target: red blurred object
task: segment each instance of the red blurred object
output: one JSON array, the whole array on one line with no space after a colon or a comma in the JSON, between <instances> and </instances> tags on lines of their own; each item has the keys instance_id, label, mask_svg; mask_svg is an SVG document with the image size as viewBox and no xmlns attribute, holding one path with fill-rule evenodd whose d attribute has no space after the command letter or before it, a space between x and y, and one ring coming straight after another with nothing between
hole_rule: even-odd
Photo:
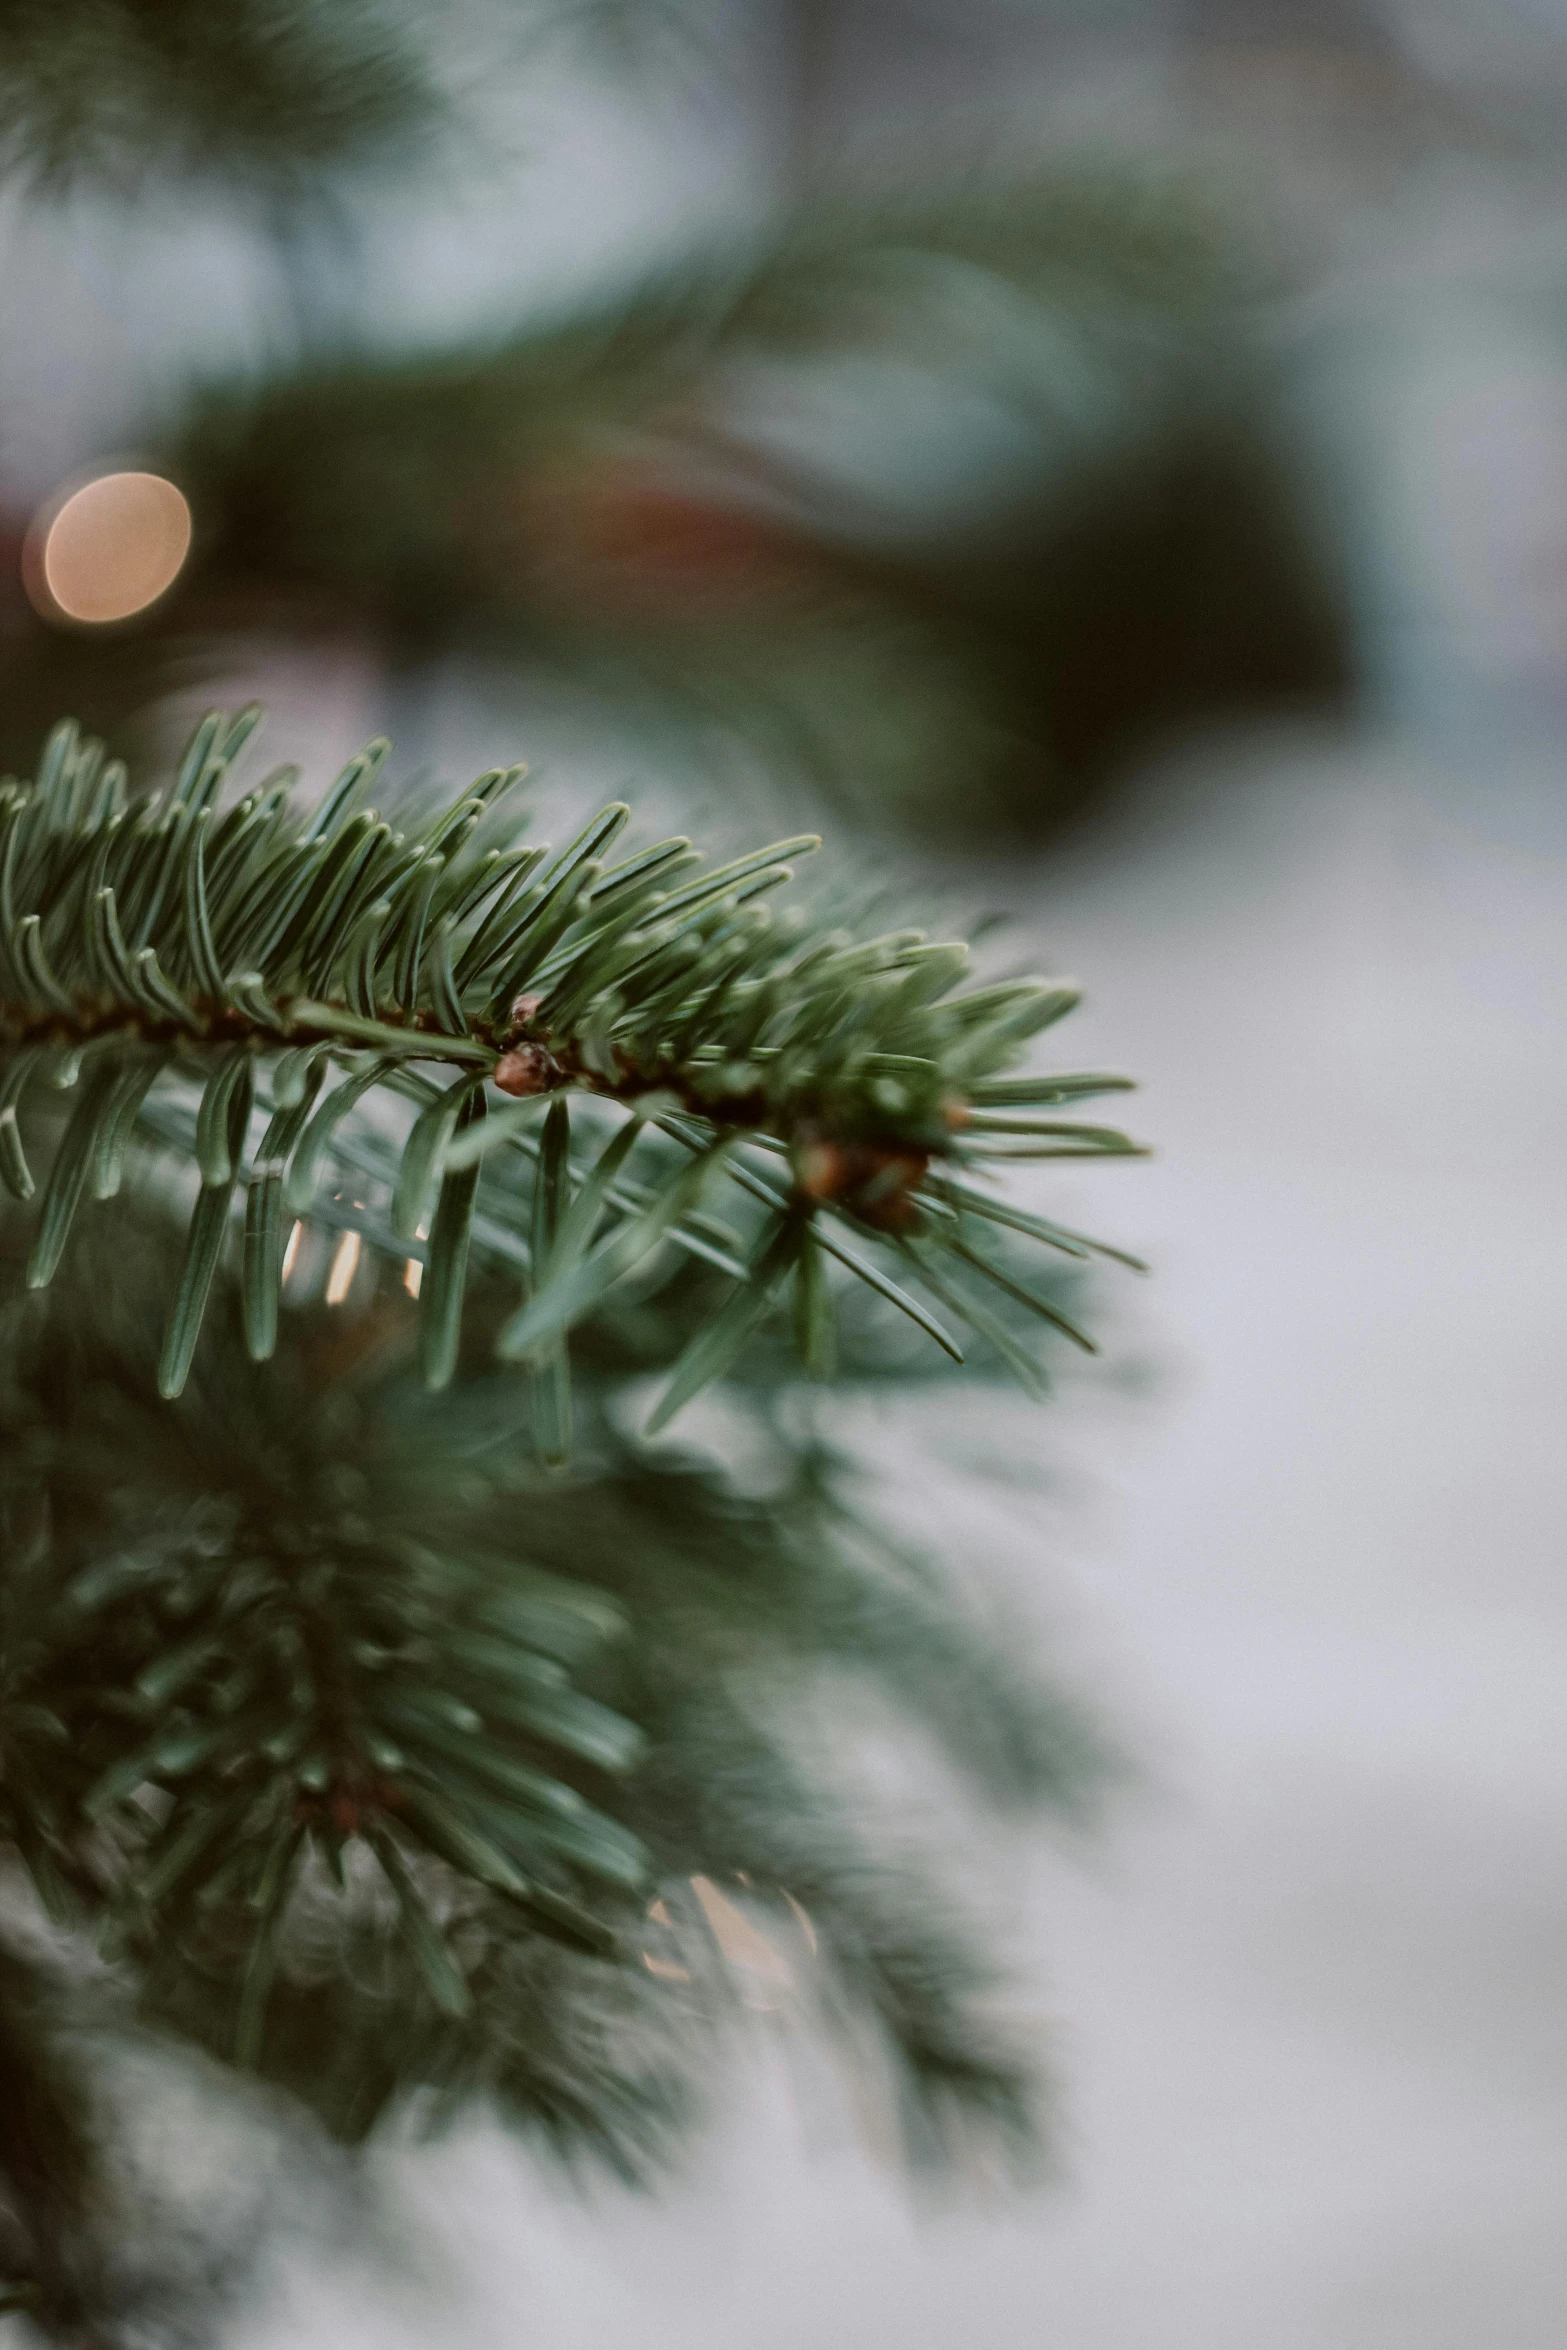
<instances>
[{"instance_id":1,"label":"red blurred object","mask_svg":"<svg viewBox=\"0 0 1567 2350\"><path fill-rule=\"evenodd\" d=\"M731 501L722 489L679 478L660 456L613 459L536 477L526 490L527 536L534 564L547 571L552 592L566 591L582 602L639 615L666 611L672 603L698 607L792 598L824 586L832 568L795 527Z\"/></svg>"}]
</instances>

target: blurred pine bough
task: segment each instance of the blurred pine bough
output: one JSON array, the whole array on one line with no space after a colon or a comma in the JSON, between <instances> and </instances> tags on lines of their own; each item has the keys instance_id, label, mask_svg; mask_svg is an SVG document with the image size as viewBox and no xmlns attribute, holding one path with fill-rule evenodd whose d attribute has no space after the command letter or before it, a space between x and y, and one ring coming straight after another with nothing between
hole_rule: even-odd
<instances>
[{"instance_id":1,"label":"blurred pine bough","mask_svg":"<svg viewBox=\"0 0 1567 2350\"><path fill-rule=\"evenodd\" d=\"M263 383L202 390L156 457L192 500L198 548L183 581L126 645L12 616L8 740L28 757L42 689L114 727L160 667L171 682L232 666L248 636L365 641L405 680L455 654L479 657L499 680L554 676L627 717L672 767L710 757L714 738L785 788L805 785L876 829L903 824L949 833L1047 828L1156 737L1195 715L1333 699L1351 671L1342 591L1252 323L1265 289L1226 220L1172 176L1081 170L1019 184L832 205L665 269L629 294L516 337L409 361L348 352Z\"/></svg>"},{"instance_id":2,"label":"blurred pine bough","mask_svg":"<svg viewBox=\"0 0 1567 2350\"><path fill-rule=\"evenodd\" d=\"M135 195L156 175L207 180L243 197L298 198L323 186L323 175L385 165L427 141L442 113L438 91L414 31L415 12L388 0L194 0L10 0L0 16L0 167L43 195L58 196L97 184Z\"/></svg>"},{"instance_id":3,"label":"blurred pine bough","mask_svg":"<svg viewBox=\"0 0 1567 2350\"><path fill-rule=\"evenodd\" d=\"M130 1224L88 1223L49 1293L17 1291L24 1233L7 1213L0 1491L5 1538L3 1835L56 1922L50 1959L14 1876L5 1899L13 2062L56 2089L5 2109L0 2145L7 2271L51 2330L125 2322L123 2215L133 2211L102 2053L118 2036L245 2063L350 2144L413 2114L429 2127L483 2100L562 2155L595 2154L628 2178L648 2177L703 2109L707 2082L753 1992L828 2031L853 2071L890 2088L911 2159L946 2163L981 2144L1028 2161L1043 2117L1034 2036L1004 2023L991 1935L899 1833L894 1849L847 1762L860 1724L885 1719L941 1754L980 1807L1086 1815L1119 1767L1092 1713L1029 1665L974 1556L917 1560L878 1530L872 1490L805 1408L787 1347L755 1349L732 1396L772 1465L760 1491L703 1455L649 1447L628 1432L630 1403L678 1358L722 1276L674 1270L607 1306L572 1339L577 1441L569 1477L531 1464L521 1389L488 1367L486 1341L515 1300L511 1282L481 1274L454 1386L435 1402L411 1379L416 1310L388 1267L344 1311L308 1294L284 1316L277 1362L251 1364L232 1296L210 1320L198 1382L176 1406L157 1401L153 1375L178 1232L149 1170ZM936 1350L891 1358L869 1298L843 1330L848 1381L955 1377ZM189 2229L165 2224L139 2245L143 2313L189 2293ZM364 1780L324 1769L334 1721L357 1720ZM236 1861L297 1851L285 1901ZM69 1956L81 1935L108 1953L107 1973ZM202 2253L209 2277L233 2278L233 2247ZM484 1835L510 1857L511 1882L484 1864ZM273 1843L238 1834L273 1807Z\"/></svg>"},{"instance_id":4,"label":"blurred pine bough","mask_svg":"<svg viewBox=\"0 0 1567 2350\"><path fill-rule=\"evenodd\" d=\"M678 0L455 0L235 0L9 0L0 15L0 169L36 200L100 194L132 199L192 185L249 210L285 238L313 220L318 228L355 186L451 163L451 149L481 141L465 50L484 33L511 67L528 70L562 34L641 59L678 25Z\"/></svg>"}]
</instances>

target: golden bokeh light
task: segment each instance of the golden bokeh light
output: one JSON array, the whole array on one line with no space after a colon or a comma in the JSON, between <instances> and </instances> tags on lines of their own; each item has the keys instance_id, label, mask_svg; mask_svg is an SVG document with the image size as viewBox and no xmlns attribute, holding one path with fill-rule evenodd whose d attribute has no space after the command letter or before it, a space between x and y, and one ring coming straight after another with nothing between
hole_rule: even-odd
<instances>
[{"instance_id":1,"label":"golden bokeh light","mask_svg":"<svg viewBox=\"0 0 1567 2350\"><path fill-rule=\"evenodd\" d=\"M30 538L25 574L31 599L43 616L97 626L122 621L149 607L174 584L189 551L193 529L189 504L173 482L146 471L120 471L96 477L39 515Z\"/></svg>"},{"instance_id":2,"label":"golden bokeh light","mask_svg":"<svg viewBox=\"0 0 1567 2350\"><path fill-rule=\"evenodd\" d=\"M350 1293L359 1264L362 1244L358 1232L350 1230L343 1233L338 1242L330 1265L325 1292L325 1302L330 1307L342 1304Z\"/></svg>"}]
</instances>

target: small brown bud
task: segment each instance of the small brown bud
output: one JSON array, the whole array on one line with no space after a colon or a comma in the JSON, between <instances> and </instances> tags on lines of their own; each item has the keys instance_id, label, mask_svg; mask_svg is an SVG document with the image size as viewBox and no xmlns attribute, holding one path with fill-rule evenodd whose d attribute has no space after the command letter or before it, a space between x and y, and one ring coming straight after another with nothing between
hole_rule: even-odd
<instances>
[{"instance_id":1,"label":"small brown bud","mask_svg":"<svg viewBox=\"0 0 1567 2350\"><path fill-rule=\"evenodd\" d=\"M493 1081L501 1091L519 1098L526 1098L547 1091L559 1075L558 1065L545 1047L534 1044L525 1044L511 1048L501 1056L492 1072Z\"/></svg>"},{"instance_id":2,"label":"small brown bud","mask_svg":"<svg viewBox=\"0 0 1567 2350\"><path fill-rule=\"evenodd\" d=\"M508 1033L515 1034L532 1020L542 1006L544 999L540 993L521 993L512 1001L508 1016Z\"/></svg>"},{"instance_id":3,"label":"small brown bud","mask_svg":"<svg viewBox=\"0 0 1567 2350\"><path fill-rule=\"evenodd\" d=\"M928 1169L928 1153L915 1149L895 1150L863 1145L843 1145L815 1138L797 1147L794 1158L797 1186L807 1197L841 1206L876 1228L895 1232L919 1223L920 1209L912 1195Z\"/></svg>"},{"instance_id":4,"label":"small brown bud","mask_svg":"<svg viewBox=\"0 0 1567 2350\"><path fill-rule=\"evenodd\" d=\"M810 1198L826 1202L836 1197L842 1181L845 1155L836 1145L814 1140L798 1149L794 1159L799 1188Z\"/></svg>"},{"instance_id":5,"label":"small brown bud","mask_svg":"<svg viewBox=\"0 0 1567 2350\"><path fill-rule=\"evenodd\" d=\"M876 1152L868 1154L875 1163L867 1170L849 1204L863 1221L885 1231L899 1231L919 1224L921 1210L912 1195L927 1170L928 1155L921 1152Z\"/></svg>"}]
</instances>

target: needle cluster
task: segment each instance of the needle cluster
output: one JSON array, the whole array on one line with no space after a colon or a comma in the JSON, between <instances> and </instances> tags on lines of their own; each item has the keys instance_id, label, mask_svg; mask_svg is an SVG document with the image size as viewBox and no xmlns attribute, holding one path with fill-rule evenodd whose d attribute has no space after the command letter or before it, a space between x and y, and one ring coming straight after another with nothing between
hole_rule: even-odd
<instances>
[{"instance_id":1,"label":"needle cluster","mask_svg":"<svg viewBox=\"0 0 1567 2350\"><path fill-rule=\"evenodd\" d=\"M367 805L388 746L370 744L307 812L285 771L220 804L224 786L261 713L205 719L167 789L131 798L123 769L67 723L53 733L35 782L0 788L0 1176L20 1199L34 1192L22 1114L61 1087L75 1099L45 1187L26 1277L35 1288L51 1281L83 1200L113 1198L138 1127L182 1146L198 1184L159 1369L166 1397L182 1391L220 1263L240 1209L245 1338L255 1360L272 1354L285 1245L352 1141L384 1177L385 1212L368 1236L421 1265L422 1367L433 1388L451 1379L477 1212L509 1227L528 1290L496 1344L538 1374L543 1450L566 1450L565 1336L666 1239L725 1262L734 1282L674 1368L655 1426L729 1369L787 1287L806 1366L824 1376L832 1363L835 1284L846 1274L869 1285L961 1360L954 1321L999 1347L1026 1381L1037 1373L994 1307L1003 1294L1060 1328L1060 1312L995 1259L996 1232L1014 1231L1073 1256L1095 1245L983 1187L1006 1160L1125 1156L1136 1148L1120 1131L1058 1113L1128 1081L1096 1072L1013 1074L1026 1045L1077 1001L1073 987L1026 978L966 986L968 950L907 928L861 940L777 899L815 838L783 840L713 868L684 837L610 858L630 810L607 806L567 846L489 844L525 771L495 770L406 832ZM739 1240L707 1212L720 1181L764 1212ZM372 1096L400 1121L390 1151Z\"/></svg>"}]
</instances>

